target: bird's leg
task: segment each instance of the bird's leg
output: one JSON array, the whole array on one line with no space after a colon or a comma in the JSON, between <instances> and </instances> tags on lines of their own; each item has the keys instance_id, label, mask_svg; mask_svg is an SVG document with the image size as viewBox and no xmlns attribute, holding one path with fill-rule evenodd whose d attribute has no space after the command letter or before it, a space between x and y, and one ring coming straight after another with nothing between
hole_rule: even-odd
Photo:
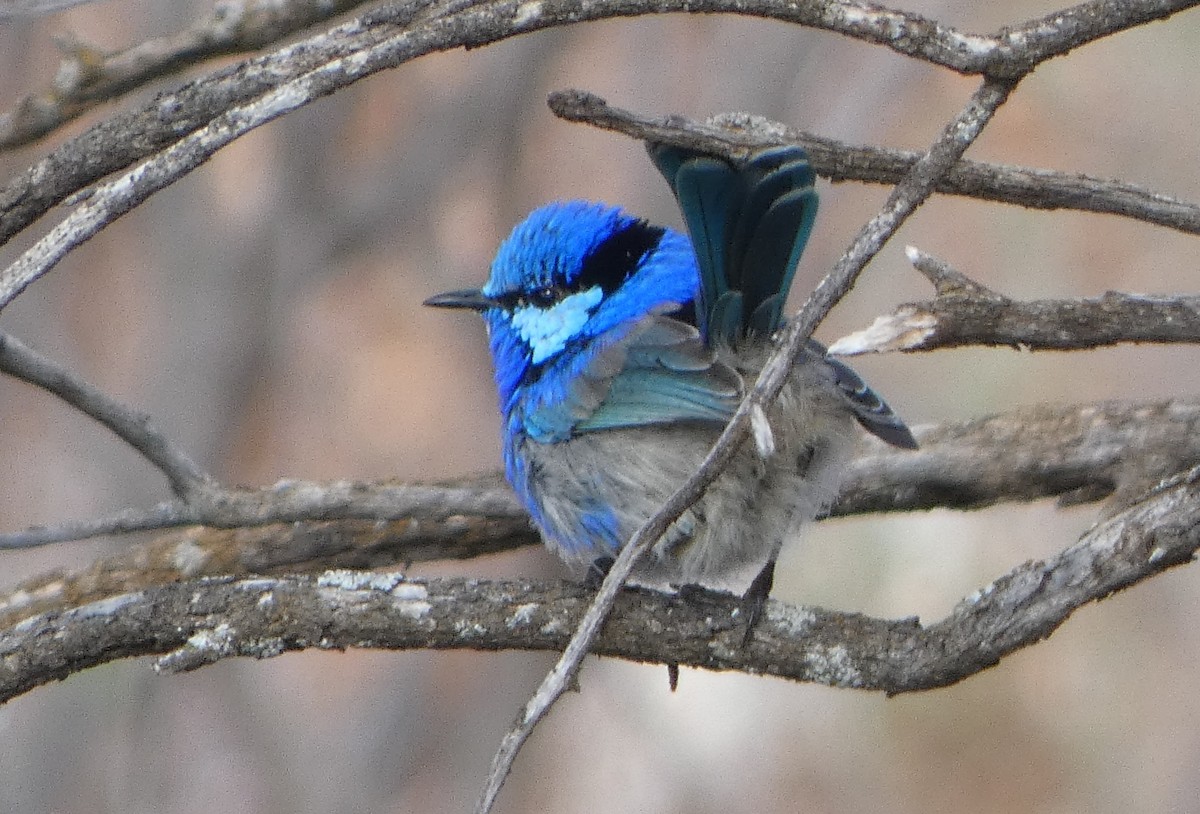
<instances>
[{"instance_id":1,"label":"bird's leg","mask_svg":"<svg viewBox=\"0 0 1200 814\"><path fill-rule=\"evenodd\" d=\"M601 584L609 572L615 562L613 557L605 555L596 558L590 565L584 577L583 582L584 586L593 590L598 590Z\"/></svg>"},{"instance_id":2,"label":"bird's leg","mask_svg":"<svg viewBox=\"0 0 1200 814\"><path fill-rule=\"evenodd\" d=\"M740 601L746 620L746 628L741 646L747 645L752 637L754 628L761 617L773 585L776 560L772 556L753 580Z\"/></svg>"},{"instance_id":3,"label":"bird's leg","mask_svg":"<svg viewBox=\"0 0 1200 814\"><path fill-rule=\"evenodd\" d=\"M615 559L610 556L599 556L591 563L586 573L583 581L585 586L593 590L598 590L601 584L615 563ZM677 690L679 679L679 668L678 663L667 663L669 689L672 693Z\"/></svg>"}]
</instances>

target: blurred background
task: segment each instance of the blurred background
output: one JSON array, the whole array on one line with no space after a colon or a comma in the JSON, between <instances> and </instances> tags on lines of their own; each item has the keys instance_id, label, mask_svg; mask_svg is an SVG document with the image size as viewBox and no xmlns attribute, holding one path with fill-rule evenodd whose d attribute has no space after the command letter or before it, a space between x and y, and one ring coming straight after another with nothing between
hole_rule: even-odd
<instances>
[{"instance_id":1,"label":"blurred background","mask_svg":"<svg viewBox=\"0 0 1200 814\"><path fill-rule=\"evenodd\" d=\"M678 223L671 196L636 142L554 119L543 102L549 90L578 86L638 112L693 115L745 110L848 142L922 149L965 102L977 82L835 35L726 16L669 16L579 26L415 61L254 132L87 243L6 310L2 327L129 403L146 410L203 465L229 482L265 485L281 478L442 478L498 469L498 419L481 321L420 307L429 294L482 282L497 243L528 210L551 199L583 197L621 204L654 221ZM686 671L672 695L663 668L593 660L520 757L496 810L572 812L1183 812L1200 810L1200 699L1193 674L1200 644L1195 570L1182 568L1080 612L1050 639L955 687L899 699L738 675ZM227 661L189 675L158 678L144 659L94 669L0 706L0 809L7 812L455 812L470 808L500 736L552 660L542 653L301 653L263 662ZM1200 199L1195 51L1200 15L1193 12L1100 42L1042 67L1024 83L969 155L974 158L1118 178L1192 201ZM1196 238L1111 217L1043 212L938 197L917 213L817 334L828 342L931 290L903 258L906 243L944 258L978 281L1016 299L1196 290ZM777 579L776 598L884 616L938 619L960 598L1021 562L1061 550L1097 518L1095 506L1061 510L1046 502L971 513L944 512L821 523L787 551ZM985 415L1025 403L1194 397L1200 388L1200 350L1131 347L1072 355L983 350L859 359L853 363L913 425ZM167 495L159 475L93 423L23 383L0 379L1 528L12 529L149 505ZM51 18L0 23L0 109L49 82L59 60L51 36L69 30L109 50L179 29L207 10L203 2L110 0ZM822 215L799 274L799 296L824 273L887 194L882 187L822 183ZM904 8L977 33L1051 12L1057 2L965 3L908 0ZM123 541L97 541L1 555L3 587L53 567L79 568ZM413 570L421 575L562 577L559 563L538 548L502 556ZM8 178L45 154L47 143L0 155L0 177ZM63 214L0 250L5 265ZM108 106L67 130L71 134L116 109Z\"/></svg>"}]
</instances>

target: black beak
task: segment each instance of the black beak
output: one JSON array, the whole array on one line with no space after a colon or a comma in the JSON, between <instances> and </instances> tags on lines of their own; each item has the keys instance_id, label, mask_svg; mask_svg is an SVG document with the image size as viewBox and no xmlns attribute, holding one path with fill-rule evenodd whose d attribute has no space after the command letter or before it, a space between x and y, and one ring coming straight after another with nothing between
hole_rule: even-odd
<instances>
[{"instance_id":1,"label":"black beak","mask_svg":"<svg viewBox=\"0 0 1200 814\"><path fill-rule=\"evenodd\" d=\"M443 293L431 297L424 301L424 305L433 307L466 309L481 311L497 306L496 302L482 293L480 289L463 289Z\"/></svg>"}]
</instances>

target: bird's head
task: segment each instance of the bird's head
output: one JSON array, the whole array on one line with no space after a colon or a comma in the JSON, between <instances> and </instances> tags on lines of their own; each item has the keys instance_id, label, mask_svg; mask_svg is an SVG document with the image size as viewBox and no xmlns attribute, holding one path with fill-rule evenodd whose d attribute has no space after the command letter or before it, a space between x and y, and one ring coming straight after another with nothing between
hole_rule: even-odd
<instances>
[{"instance_id":1,"label":"bird's head","mask_svg":"<svg viewBox=\"0 0 1200 814\"><path fill-rule=\"evenodd\" d=\"M483 288L452 291L428 299L426 305L477 310L487 323L502 406L507 410L519 389L543 380L551 373L554 380L578 374L606 347L622 338L645 316L689 306L697 294L698 274L693 250L686 236L665 228L653 226L614 207L580 201L548 204L532 212L502 243L491 266L490 276Z\"/></svg>"}]
</instances>

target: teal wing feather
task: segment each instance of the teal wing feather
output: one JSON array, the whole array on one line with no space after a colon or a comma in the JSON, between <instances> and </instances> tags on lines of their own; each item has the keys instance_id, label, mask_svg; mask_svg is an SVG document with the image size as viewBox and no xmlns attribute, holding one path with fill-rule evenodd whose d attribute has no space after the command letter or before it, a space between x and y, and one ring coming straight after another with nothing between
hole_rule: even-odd
<instances>
[{"instance_id":1,"label":"teal wing feather","mask_svg":"<svg viewBox=\"0 0 1200 814\"><path fill-rule=\"evenodd\" d=\"M813 226L817 208L815 177L805 152L795 145L767 148L735 163L698 151L655 143L649 147L652 160L672 186L696 251L700 274L700 306L697 311L702 334L711 342L731 343L747 334L769 335L779 327L784 303L798 263Z\"/></svg>"},{"instance_id":2,"label":"teal wing feather","mask_svg":"<svg viewBox=\"0 0 1200 814\"><path fill-rule=\"evenodd\" d=\"M574 431L580 432L686 421L699 421L723 424L731 417L742 397L742 379L734 370L717 360L692 326L667 317L653 317L643 329L632 336L624 347L624 363L619 371L607 379L602 398L593 410L575 424ZM606 364L598 361L586 374L593 382L604 380Z\"/></svg>"},{"instance_id":3,"label":"teal wing feather","mask_svg":"<svg viewBox=\"0 0 1200 814\"><path fill-rule=\"evenodd\" d=\"M838 360L827 355L825 347L815 340L808 340L807 353L822 360L830 369L839 391L862 427L882 440L898 448L914 450L918 448L918 443L910 430L883 399L851 368Z\"/></svg>"}]
</instances>

